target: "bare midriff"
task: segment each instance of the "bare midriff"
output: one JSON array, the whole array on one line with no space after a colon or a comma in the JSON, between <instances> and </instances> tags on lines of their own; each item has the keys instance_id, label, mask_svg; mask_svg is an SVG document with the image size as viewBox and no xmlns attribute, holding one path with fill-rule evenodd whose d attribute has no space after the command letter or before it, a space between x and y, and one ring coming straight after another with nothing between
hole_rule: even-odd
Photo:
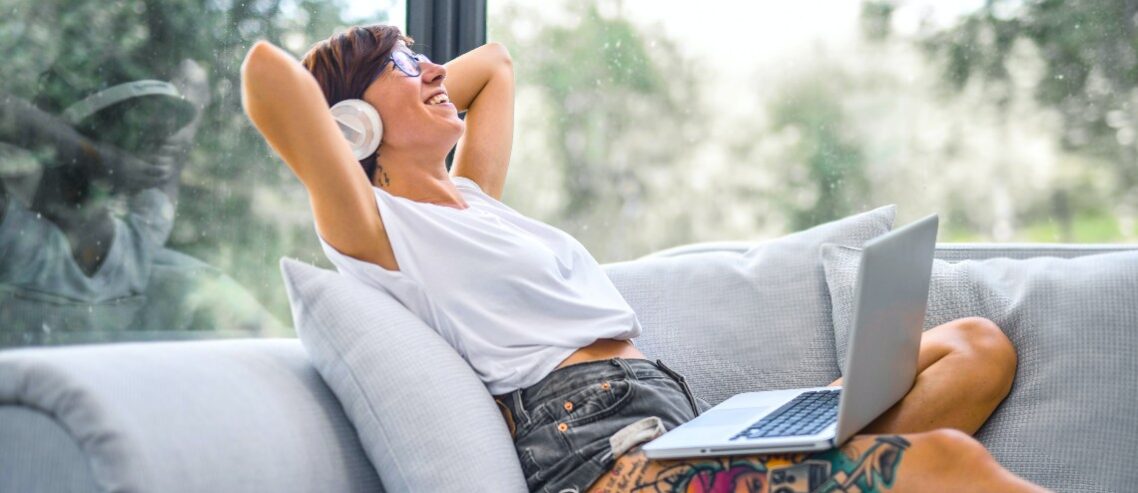
<instances>
[{"instance_id":1,"label":"bare midriff","mask_svg":"<svg viewBox=\"0 0 1138 493\"><path fill-rule=\"evenodd\" d=\"M606 339L599 339L589 345L578 349L559 364L557 369L574 364L617 357L629 359L635 358L646 359L646 356L642 353L628 340Z\"/></svg>"}]
</instances>

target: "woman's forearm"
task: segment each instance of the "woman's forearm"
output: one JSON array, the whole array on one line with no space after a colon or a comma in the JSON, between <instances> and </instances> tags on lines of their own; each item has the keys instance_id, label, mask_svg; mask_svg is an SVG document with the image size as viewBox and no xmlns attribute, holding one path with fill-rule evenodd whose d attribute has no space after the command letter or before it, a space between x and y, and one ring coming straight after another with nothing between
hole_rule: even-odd
<instances>
[{"instance_id":1,"label":"woman's forearm","mask_svg":"<svg viewBox=\"0 0 1138 493\"><path fill-rule=\"evenodd\" d=\"M57 161L68 162L76 159L86 153L91 154L95 152L91 142L76 131L68 124L57 116L44 112L27 101L5 92L0 92L0 141L9 143L24 149L33 150L44 147L55 148Z\"/></svg>"},{"instance_id":2,"label":"woman's forearm","mask_svg":"<svg viewBox=\"0 0 1138 493\"><path fill-rule=\"evenodd\" d=\"M452 172L455 176L464 176L476 181L485 193L501 201L512 147L514 116L514 89L515 85L513 64L507 49L499 43L489 43L462 56L447 64L449 80L453 74L453 84L448 81L447 87L451 100L459 110L466 110L466 129L457 146Z\"/></svg>"},{"instance_id":3,"label":"woman's forearm","mask_svg":"<svg viewBox=\"0 0 1138 493\"><path fill-rule=\"evenodd\" d=\"M309 102L316 95L323 99L318 87L296 59L281 49L265 41L259 41L251 47L241 66L241 79L242 101L245 112L263 134L266 130L273 132L274 128L261 128L266 125L272 126L276 120L290 116L295 117L300 108L291 103L300 97L303 102Z\"/></svg>"},{"instance_id":4,"label":"woman's forearm","mask_svg":"<svg viewBox=\"0 0 1138 493\"><path fill-rule=\"evenodd\" d=\"M323 183L336 179L326 169L331 165L341 167L346 171L359 171L350 149L331 116L327 103L315 79L296 59L281 49L261 40L252 47L242 65L242 99L245 112L269 144L291 168L301 181L310 187L324 188L324 184L331 187L335 183Z\"/></svg>"},{"instance_id":5,"label":"woman's forearm","mask_svg":"<svg viewBox=\"0 0 1138 493\"><path fill-rule=\"evenodd\" d=\"M468 110L491 77L505 69L512 69L512 62L507 49L499 43L491 42L468 52L445 64L448 75L444 84L447 90L449 98L459 112Z\"/></svg>"}]
</instances>

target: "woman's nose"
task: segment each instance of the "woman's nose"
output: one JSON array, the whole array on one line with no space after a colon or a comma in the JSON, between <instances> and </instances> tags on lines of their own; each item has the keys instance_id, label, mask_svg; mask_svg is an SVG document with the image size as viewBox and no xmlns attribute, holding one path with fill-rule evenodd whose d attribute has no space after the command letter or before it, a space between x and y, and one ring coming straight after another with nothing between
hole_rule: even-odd
<instances>
[{"instance_id":1,"label":"woman's nose","mask_svg":"<svg viewBox=\"0 0 1138 493\"><path fill-rule=\"evenodd\" d=\"M428 61L426 62L420 62L422 73L422 78L425 83L432 83L445 79L447 70L443 65Z\"/></svg>"}]
</instances>

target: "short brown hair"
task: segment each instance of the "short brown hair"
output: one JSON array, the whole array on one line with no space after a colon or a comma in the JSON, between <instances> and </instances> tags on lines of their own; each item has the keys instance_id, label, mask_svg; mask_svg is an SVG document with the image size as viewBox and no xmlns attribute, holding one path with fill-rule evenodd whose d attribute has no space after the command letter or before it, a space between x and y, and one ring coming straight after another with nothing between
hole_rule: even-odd
<instances>
[{"instance_id":1,"label":"short brown hair","mask_svg":"<svg viewBox=\"0 0 1138 493\"><path fill-rule=\"evenodd\" d=\"M414 41L400 32L398 27L387 25L371 25L367 26L356 26L315 44L304 56L302 62L306 69L314 76L324 95L329 107L347 99L361 99L365 90L377 78L379 70L397 43L402 40L409 48ZM376 168L377 153L359 161L369 180L373 181Z\"/></svg>"}]
</instances>

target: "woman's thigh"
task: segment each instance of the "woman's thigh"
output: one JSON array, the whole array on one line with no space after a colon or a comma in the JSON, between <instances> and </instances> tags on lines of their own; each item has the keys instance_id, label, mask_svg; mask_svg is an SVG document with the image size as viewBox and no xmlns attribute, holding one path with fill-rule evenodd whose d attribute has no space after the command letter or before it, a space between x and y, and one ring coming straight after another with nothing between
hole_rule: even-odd
<instances>
[{"instance_id":1,"label":"woman's thigh","mask_svg":"<svg viewBox=\"0 0 1138 493\"><path fill-rule=\"evenodd\" d=\"M794 493L798 492L961 491L961 486L974 489L988 479L984 476L997 467L979 444L965 434L950 430L938 430L933 432L903 435L858 435L839 449L815 453L732 456L669 460L649 460L638 447L619 458L611 469L589 488L588 492L749 492Z\"/></svg>"}]
</instances>

